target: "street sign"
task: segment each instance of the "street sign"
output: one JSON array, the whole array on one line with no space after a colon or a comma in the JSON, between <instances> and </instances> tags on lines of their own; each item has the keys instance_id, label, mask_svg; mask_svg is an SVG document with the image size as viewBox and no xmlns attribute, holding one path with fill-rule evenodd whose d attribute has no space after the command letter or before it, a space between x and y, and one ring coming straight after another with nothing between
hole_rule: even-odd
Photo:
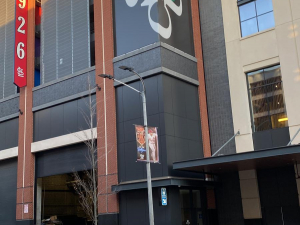
<instances>
[{"instance_id":1,"label":"street sign","mask_svg":"<svg viewBox=\"0 0 300 225\"><path fill-rule=\"evenodd\" d=\"M161 200L162 206L167 206L167 193L166 188L161 188Z\"/></svg>"},{"instance_id":2,"label":"street sign","mask_svg":"<svg viewBox=\"0 0 300 225\"><path fill-rule=\"evenodd\" d=\"M15 50L14 73L14 83L19 87L23 87L27 85L27 33L28 11L28 0L16 0L15 15Z\"/></svg>"}]
</instances>

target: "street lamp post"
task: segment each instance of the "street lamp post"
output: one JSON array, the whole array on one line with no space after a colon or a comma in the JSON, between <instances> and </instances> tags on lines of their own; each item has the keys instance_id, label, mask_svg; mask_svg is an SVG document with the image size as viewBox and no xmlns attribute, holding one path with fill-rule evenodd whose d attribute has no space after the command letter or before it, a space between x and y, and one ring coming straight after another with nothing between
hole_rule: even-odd
<instances>
[{"instance_id":1,"label":"street lamp post","mask_svg":"<svg viewBox=\"0 0 300 225\"><path fill-rule=\"evenodd\" d=\"M119 68L123 70L127 70L133 73L138 76L142 84L143 88L143 92L140 91L116 79L112 76L111 75L103 74L99 75L100 77L105 78L112 79L117 82L126 86L137 92L141 95L142 99L143 109L143 115L145 132L146 152L147 161L146 163L147 181L148 197L149 215L149 219L150 225L154 225L154 218L153 203L152 190L151 177L150 156L149 150L148 133L147 117L146 104L146 91L144 81L140 75L132 68L124 66L120 66Z\"/></svg>"}]
</instances>

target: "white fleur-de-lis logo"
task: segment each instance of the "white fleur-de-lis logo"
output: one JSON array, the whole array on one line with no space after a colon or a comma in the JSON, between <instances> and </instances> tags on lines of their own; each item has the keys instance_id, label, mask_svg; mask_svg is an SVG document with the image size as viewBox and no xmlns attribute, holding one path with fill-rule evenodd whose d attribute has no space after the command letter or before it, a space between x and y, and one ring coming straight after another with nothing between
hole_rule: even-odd
<instances>
[{"instance_id":1,"label":"white fleur-de-lis logo","mask_svg":"<svg viewBox=\"0 0 300 225\"><path fill-rule=\"evenodd\" d=\"M168 27L164 27L158 23L152 20L151 15L151 10L154 4L158 2L158 0L144 0L142 4L140 5L143 7L148 6L148 19L151 26L154 31L160 34L163 38L168 39L169 39L172 33L172 23L170 15L169 10L167 7L167 6L173 11L174 11L177 16L181 16L182 14L182 0L180 0L180 5L178 6L171 0L164 0L164 7L167 13L169 21L169 23ZM138 0L125 0L127 5L130 7L134 7L138 2Z\"/></svg>"}]
</instances>

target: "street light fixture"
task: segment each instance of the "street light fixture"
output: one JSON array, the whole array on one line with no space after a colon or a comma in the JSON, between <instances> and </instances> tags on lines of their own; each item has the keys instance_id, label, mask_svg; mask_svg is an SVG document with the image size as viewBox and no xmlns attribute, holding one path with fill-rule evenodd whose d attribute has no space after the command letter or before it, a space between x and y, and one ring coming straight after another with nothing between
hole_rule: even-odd
<instances>
[{"instance_id":1,"label":"street light fixture","mask_svg":"<svg viewBox=\"0 0 300 225\"><path fill-rule=\"evenodd\" d=\"M154 220L153 201L152 190L151 177L150 156L149 152L148 131L147 119L146 102L146 90L143 78L136 72L133 68L125 66L120 66L119 68L123 70L126 70L131 72L138 76L143 86L143 90L142 92L128 85L123 82L116 79L112 76L111 75L103 74L99 75L100 77L105 78L112 79L117 82L127 87L128 87L137 92L141 95L142 99L143 107L143 113L144 123L145 133L146 151L147 163L146 161L147 181L148 197L149 215L149 219L150 225L154 225Z\"/></svg>"}]
</instances>

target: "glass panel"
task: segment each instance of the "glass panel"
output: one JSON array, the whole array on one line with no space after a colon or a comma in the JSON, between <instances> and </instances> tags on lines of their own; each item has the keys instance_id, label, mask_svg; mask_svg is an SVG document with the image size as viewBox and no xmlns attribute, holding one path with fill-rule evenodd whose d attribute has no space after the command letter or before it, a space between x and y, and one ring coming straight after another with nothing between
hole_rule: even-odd
<instances>
[{"instance_id":1,"label":"glass panel","mask_svg":"<svg viewBox=\"0 0 300 225\"><path fill-rule=\"evenodd\" d=\"M193 208L201 208L201 203L200 190L194 190L192 191L193 197Z\"/></svg>"},{"instance_id":2,"label":"glass panel","mask_svg":"<svg viewBox=\"0 0 300 225\"><path fill-rule=\"evenodd\" d=\"M253 88L262 86L263 84L264 86L264 75L263 70L259 70L259 71L252 72L247 74L248 76L248 78L249 88L253 89Z\"/></svg>"},{"instance_id":3,"label":"glass panel","mask_svg":"<svg viewBox=\"0 0 300 225\"><path fill-rule=\"evenodd\" d=\"M281 73L280 66L276 66L272 67L265 69L264 70L265 83L268 84L277 82L281 82Z\"/></svg>"},{"instance_id":4,"label":"glass panel","mask_svg":"<svg viewBox=\"0 0 300 225\"><path fill-rule=\"evenodd\" d=\"M197 225L203 225L203 215L202 211L198 210L197 213Z\"/></svg>"},{"instance_id":5,"label":"glass panel","mask_svg":"<svg viewBox=\"0 0 300 225\"><path fill-rule=\"evenodd\" d=\"M260 15L268 12L273 11L272 0L256 0L256 5L257 15Z\"/></svg>"},{"instance_id":6,"label":"glass panel","mask_svg":"<svg viewBox=\"0 0 300 225\"><path fill-rule=\"evenodd\" d=\"M272 128L271 125L270 116L263 116L265 117L260 117L254 118L254 124L255 126L254 131L261 131L268 130Z\"/></svg>"},{"instance_id":7,"label":"glass panel","mask_svg":"<svg viewBox=\"0 0 300 225\"><path fill-rule=\"evenodd\" d=\"M183 209L181 210L182 216L181 215L182 221L182 225L191 224L191 210L189 209L187 210Z\"/></svg>"},{"instance_id":8,"label":"glass panel","mask_svg":"<svg viewBox=\"0 0 300 225\"><path fill-rule=\"evenodd\" d=\"M255 4L255 2L250 2L250 3L243 5L239 7L240 17L241 22L247 20L251 18L256 17Z\"/></svg>"},{"instance_id":9,"label":"glass panel","mask_svg":"<svg viewBox=\"0 0 300 225\"><path fill-rule=\"evenodd\" d=\"M180 190L181 206L181 208L189 208L191 207L190 202L190 191L188 190Z\"/></svg>"},{"instance_id":10,"label":"glass panel","mask_svg":"<svg viewBox=\"0 0 300 225\"><path fill-rule=\"evenodd\" d=\"M257 21L257 19L255 18L251 19L245 21L241 23L242 37L244 37L258 32Z\"/></svg>"},{"instance_id":11,"label":"glass panel","mask_svg":"<svg viewBox=\"0 0 300 225\"><path fill-rule=\"evenodd\" d=\"M278 128L287 127L288 125L288 119L286 113L279 113L281 114L276 114L271 116L272 126L273 129Z\"/></svg>"},{"instance_id":12,"label":"glass panel","mask_svg":"<svg viewBox=\"0 0 300 225\"><path fill-rule=\"evenodd\" d=\"M274 27L275 25L273 12L272 12L259 16L258 17L258 21L259 31L261 31Z\"/></svg>"}]
</instances>

